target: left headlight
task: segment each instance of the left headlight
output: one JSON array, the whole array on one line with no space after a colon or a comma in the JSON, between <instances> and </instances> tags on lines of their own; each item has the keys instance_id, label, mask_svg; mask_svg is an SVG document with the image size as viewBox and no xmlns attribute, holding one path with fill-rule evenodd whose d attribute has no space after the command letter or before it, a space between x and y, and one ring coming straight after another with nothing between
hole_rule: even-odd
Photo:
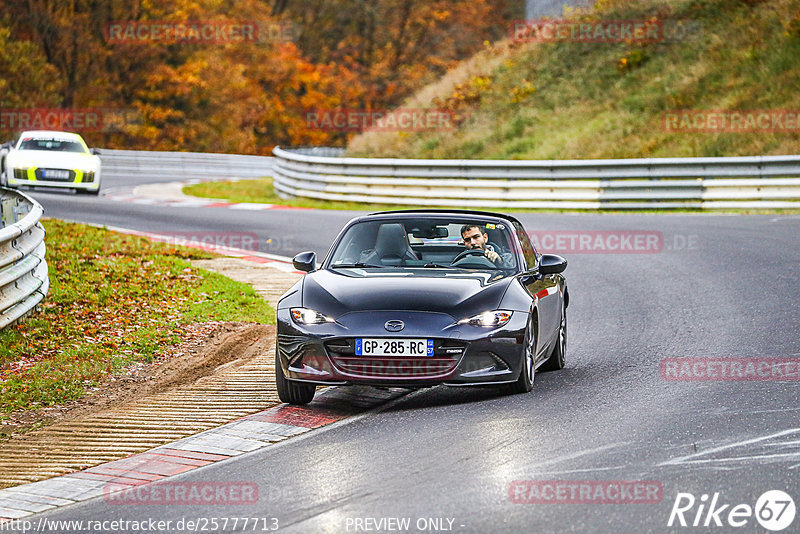
<instances>
[{"instance_id":1,"label":"left headlight","mask_svg":"<svg viewBox=\"0 0 800 534\"><path fill-rule=\"evenodd\" d=\"M494 311L487 311L471 317L460 320L457 324L469 324L474 326L491 327L496 327L505 325L510 319L513 312L504 310L496 310Z\"/></svg>"},{"instance_id":2,"label":"left headlight","mask_svg":"<svg viewBox=\"0 0 800 534\"><path fill-rule=\"evenodd\" d=\"M82 181L85 183L93 183L95 180L95 171L92 169L88 170L82 170L83 176Z\"/></svg>"},{"instance_id":3,"label":"left headlight","mask_svg":"<svg viewBox=\"0 0 800 534\"><path fill-rule=\"evenodd\" d=\"M292 318L296 323L303 325L308 325L330 323L335 322L335 320L314 310L305 308L291 308L290 311Z\"/></svg>"}]
</instances>

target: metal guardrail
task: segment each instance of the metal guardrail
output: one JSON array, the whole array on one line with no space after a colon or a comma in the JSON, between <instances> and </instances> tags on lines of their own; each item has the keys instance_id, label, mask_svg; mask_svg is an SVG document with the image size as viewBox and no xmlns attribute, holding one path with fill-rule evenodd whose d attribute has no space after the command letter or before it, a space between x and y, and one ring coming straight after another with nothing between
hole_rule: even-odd
<instances>
[{"instance_id":1,"label":"metal guardrail","mask_svg":"<svg viewBox=\"0 0 800 534\"><path fill-rule=\"evenodd\" d=\"M45 231L39 221L43 213L42 206L29 197L17 191L0 188L0 211L2 215L2 228L0 228L0 329L4 328L28 313L38 305L46 295L49 288L48 268L45 259Z\"/></svg>"},{"instance_id":2,"label":"metal guardrail","mask_svg":"<svg viewBox=\"0 0 800 534\"><path fill-rule=\"evenodd\" d=\"M800 156L766 156L746 157L539 161L386 159L341 157L342 149L293 150L276 147L273 180L275 188L282 196L401 205L507 208L580 209L667 209L690 208L715 209L800 208Z\"/></svg>"},{"instance_id":3,"label":"metal guardrail","mask_svg":"<svg viewBox=\"0 0 800 534\"><path fill-rule=\"evenodd\" d=\"M177 180L217 176L246 178L270 176L274 158L262 156L241 155L214 153L138 151L129 150L101 149L100 154L104 177L113 176L125 179L146 176L158 178L173 178Z\"/></svg>"}]
</instances>

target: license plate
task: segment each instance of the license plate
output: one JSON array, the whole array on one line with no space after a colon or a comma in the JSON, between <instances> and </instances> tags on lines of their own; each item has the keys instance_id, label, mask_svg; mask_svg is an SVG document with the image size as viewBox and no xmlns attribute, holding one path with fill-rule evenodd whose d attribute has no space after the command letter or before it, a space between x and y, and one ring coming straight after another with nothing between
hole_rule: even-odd
<instances>
[{"instance_id":1,"label":"license plate","mask_svg":"<svg viewBox=\"0 0 800 534\"><path fill-rule=\"evenodd\" d=\"M70 175L69 171L67 170L49 169L45 169L43 172L45 178L58 179L68 179Z\"/></svg>"},{"instance_id":2,"label":"license plate","mask_svg":"<svg viewBox=\"0 0 800 534\"><path fill-rule=\"evenodd\" d=\"M357 356L407 356L428 357L434 355L434 347L433 340L429 339L385 338L378 338L374 339L366 338L357 338L355 341L355 352Z\"/></svg>"}]
</instances>

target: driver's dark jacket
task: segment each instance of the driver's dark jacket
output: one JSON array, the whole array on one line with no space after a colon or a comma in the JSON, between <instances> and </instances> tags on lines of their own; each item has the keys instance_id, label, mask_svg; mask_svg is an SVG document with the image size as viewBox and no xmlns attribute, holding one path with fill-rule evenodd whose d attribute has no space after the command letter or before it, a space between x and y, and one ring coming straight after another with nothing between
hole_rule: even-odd
<instances>
[{"instance_id":1,"label":"driver's dark jacket","mask_svg":"<svg viewBox=\"0 0 800 534\"><path fill-rule=\"evenodd\" d=\"M493 263L497 265L502 268L513 268L515 264L514 257L510 252L503 252L501 248L493 245L487 242L486 249L498 253L499 257L499 261Z\"/></svg>"}]
</instances>

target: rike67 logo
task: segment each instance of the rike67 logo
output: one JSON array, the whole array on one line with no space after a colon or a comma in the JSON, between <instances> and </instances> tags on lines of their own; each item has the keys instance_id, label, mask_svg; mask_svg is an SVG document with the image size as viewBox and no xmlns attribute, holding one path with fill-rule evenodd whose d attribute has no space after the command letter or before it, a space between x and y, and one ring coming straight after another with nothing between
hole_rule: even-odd
<instances>
[{"instance_id":1,"label":"rike67 logo","mask_svg":"<svg viewBox=\"0 0 800 534\"><path fill-rule=\"evenodd\" d=\"M764 493L757 499L754 507L744 503L735 505L723 503L718 492L709 499L709 495L703 494L698 500L692 493L678 493L670 514L667 526L694 527L738 527L753 526L752 520L753 516L761 526L770 531L782 531L786 529L793 523L796 513L796 506L791 496L781 490L771 490Z\"/></svg>"}]
</instances>

